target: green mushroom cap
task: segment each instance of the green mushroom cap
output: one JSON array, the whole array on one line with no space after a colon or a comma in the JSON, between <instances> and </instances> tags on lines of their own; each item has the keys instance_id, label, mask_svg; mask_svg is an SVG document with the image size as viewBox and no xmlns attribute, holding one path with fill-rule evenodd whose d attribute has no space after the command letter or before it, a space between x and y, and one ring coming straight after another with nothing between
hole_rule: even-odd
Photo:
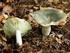
<instances>
[{"instance_id":1,"label":"green mushroom cap","mask_svg":"<svg viewBox=\"0 0 70 53\"><path fill-rule=\"evenodd\" d=\"M43 26L44 26L51 23L52 22L54 22L55 23L60 21L61 20L66 18L66 14L62 11L61 10L49 7L48 8L37 11L31 13L29 14L33 17L32 18L36 20L37 22L38 23ZM53 25L54 25L54 24L53 23Z\"/></svg>"},{"instance_id":2,"label":"green mushroom cap","mask_svg":"<svg viewBox=\"0 0 70 53\"><path fill-rule=\"evenodd\" d=\"M22 36L26 34L31 28L31 26L28 22L23 19L12 17L13 18L9 18L4 25L3 29L6 35L10 37L12 35L16 34L16 30L20 30L21 32L21 34Z\"/></svg>"}]
</instances>

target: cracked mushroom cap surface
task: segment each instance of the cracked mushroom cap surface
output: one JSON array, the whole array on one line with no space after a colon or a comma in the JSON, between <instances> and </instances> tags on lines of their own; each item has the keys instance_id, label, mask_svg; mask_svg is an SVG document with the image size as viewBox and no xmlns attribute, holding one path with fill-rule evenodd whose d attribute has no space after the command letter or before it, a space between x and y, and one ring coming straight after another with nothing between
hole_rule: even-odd
<instances>
[{"instance_id":1,"label":"cracked mushroom cap surface","mask_svg":"<svg viewBox=\"0 0 70 53\"><path fill-rule=\"evenodd\" d=\"M9 18L4 25L3 29L5 34L6 35L10 37L11 35L15 35L16 31L16 30L20 30L21 32L22 37L24 35L31 29L31 25L26 21L23 19L18 18L14 17L10 18Z\"/></svg>"},{"instance_id":2,"label":"cracked mushroom cap surface","mask_svg":"<svg viewBox=\"0 0 70 53\"><path fill-rule=\"evenodd\" d=\"M61 10L54 8L49 7L44 9L43 9L30 13L31 17L38 23L43 26L47 26L46 25L51 23L52 22L56 23L56 22L59 23L61 21L66 19L66 14ZM52 25L54 25L53 23ZM55 24L57 25L59 24Z\"/></svg>"}]
</instances>

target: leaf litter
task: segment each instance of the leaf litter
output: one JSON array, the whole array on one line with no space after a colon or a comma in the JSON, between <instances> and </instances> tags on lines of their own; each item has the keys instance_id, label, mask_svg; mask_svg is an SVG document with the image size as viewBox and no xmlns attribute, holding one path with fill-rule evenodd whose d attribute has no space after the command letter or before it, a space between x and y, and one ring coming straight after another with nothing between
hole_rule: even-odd
<instances>
[{"instance_id":1,"label":"leaf litter","mask_svg":"<svg viewBox=\"0 0 70 53\"><path fill-rule=\"evenodd\" d=\"M57 1L53 0L47 0L49 1L45 0L27 0L29 1L25 0L4 0L6 1L2 1L0 4L0 14L1 12L0 17L0 28L2 28L4 24L3 21L4 20L6 20L2 14L3 10L4 11L10 15L16 16L23 19L23 18L27 20L28 22L29 20L31 24L33 29L32 30L32 31L26 34L29 36L24 36L23 39L23 45L19 47L18 46L15 42L15 37L10 38L10 39L4 36L6 35L4 34L3 30L0 30L0 52L3 53L17 53L15 52L20 53L70 53L70 30L69 25L70 27L70 20L68 19L70 19L68 16L67 22L64 27L60 26L52 26L52 30L50 36L46 37L42 40L43 35L42 34L41 30L41 26L39 26L35 21L34 22L32 18L28 18L28 16L29 12L33 12L41 9L39 8L42 7L50 7L57 8L62 10L66 13L69 13L70 11L70 6L69 8L70 2L70 0L55 0ZM11 11L5 11L5 9L2 9L6 6L9 5L9 6L13 8L11 9L10 10L8 6L6 9L9 10ZM11 10L14 9L13 11Z\"/></svg>"}]
</instances>

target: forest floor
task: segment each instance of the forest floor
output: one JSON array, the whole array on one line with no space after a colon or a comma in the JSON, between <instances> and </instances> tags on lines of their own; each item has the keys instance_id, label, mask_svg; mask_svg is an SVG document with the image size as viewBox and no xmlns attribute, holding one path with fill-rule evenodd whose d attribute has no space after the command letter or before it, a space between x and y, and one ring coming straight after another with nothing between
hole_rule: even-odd
<instances>
[{"instance_id":1,"label":"forest floor","mask_svg":"<svg viewBox=\"0 0 70 53\"><path fill-rule=\"evenodd\" d=\"M70 29L70 21L69 16L66 22L65 26L61 27L63 26L52 26L52 30L50 34L51 36L44 37L46 38L44 40L43 37L41 30L41 26L38 25L38 26L34 23L32 23L32 29L29 33L25 34L29 36L23 36L23 44L22 46L18 46L16 43L15 37L10 38L10 39L6 37L4 31L0 30L0 53L70 53L70 31L69 33ZM4 18L2 14L3 10L3 8L8 5L13 8L10 9L10 11L6 11L8 14L9 12L10 17L12 15L20 18L23 19L23 18L27 20L29 19L28 16L29 12L34 11L40 10L40 7L51 7L63 10L65 13L69 13L70 11L70 1L68 0L61 0L57 2L57 0L51 1L53 0L2 0L2 1L0 0L0 28L2 28L6 20L6 18ZM7 9L4 9L5 10L9 9L9 7L5 8Z\"/></svg>"}]
</instances>

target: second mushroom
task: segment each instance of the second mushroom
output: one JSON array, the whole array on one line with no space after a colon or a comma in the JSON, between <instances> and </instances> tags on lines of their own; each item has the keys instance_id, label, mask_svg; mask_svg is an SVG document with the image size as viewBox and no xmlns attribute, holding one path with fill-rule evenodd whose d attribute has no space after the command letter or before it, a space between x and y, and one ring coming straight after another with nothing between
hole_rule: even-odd
<instances>
[{"instance_id":1,"label":"second mushroom","mask_svg":"<svg viewBox=\"0 0 70 53\"><path fill-rule=\"evenodd\" d=\"M65 19L66 21L67 16L68 15L61 10L49 7L48 8L44 8L34 12L30 13L30 15L36 22L42 26L42 34L47 36L48 35L50 34L51 30L51 25L59 25L61 23L65 24L66 23Z\"/></svg>"}]
</instances>

